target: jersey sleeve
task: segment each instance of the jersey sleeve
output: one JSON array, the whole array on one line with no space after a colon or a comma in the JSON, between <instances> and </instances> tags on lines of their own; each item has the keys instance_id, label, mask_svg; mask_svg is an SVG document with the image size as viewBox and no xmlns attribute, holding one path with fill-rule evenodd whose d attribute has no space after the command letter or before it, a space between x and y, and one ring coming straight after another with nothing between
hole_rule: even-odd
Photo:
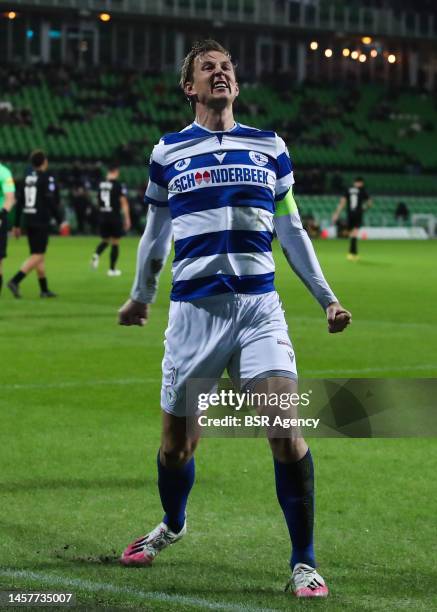
<instances>
[{"instance_id":1,"label":"jersey sleeve","mask_svg":"<svg viewBox=\"0 0 437 612\"><path fill-rule=\"evenodd\" d=\"M293 165L286 145L283 139L276 135L276 151L277 171L275 191L275 201L282 200L290 188L294 183Z\"/></svg>"},{"instance_id":2,"label":"jersey sleeve","mask_svg":"<svg viewBox=\"0 0 437 612\"><path fill-rule=\"evenodd\" d=\"M158 207L168 206L168 186L164 177L164 162L163 155L160 150L162 145L160 143L153 148L149 166L149 179L144 198L145 204L151 204Z\"/></svg>"},{"instance_id":3,"label":"jersey sleeve","mask_svg":"<svg viewBox=\"0 0 437 612\"><path fill-rule=\"evenodd\" d=\"M8 168L4 168L3 172L1 174L1 186L2 188L3 194L10 193L14 193L15 191L15 184L11 173L9 169Z\"/></svg>"},{"instance_id":4,"label":"jersey sleeve","mask_svg":"<svg viewBox=\"0 0 437 612\"><path fill-rule=\"evenodd\" d=\"M131 298L142 303L153 303L156 295L159 276L170 251L173 231L169 208L167 207L157 207L151 204L147 217L146 226L138 248L137 259L136 274L131 293Z\"/></svg>"},{"instance_id":5,"label":"jersey sleeve","mask_svg":"<svg viewBox=\"0 0 437 612\"><path fill-rule=\"evenodd\" d=\"M123 183L121 183L120 186L120 196L128 197L128 191L127 186Z\"/></svg>"},{"instance_id":6,"label":"jersey sleeve","mask_svg":"<svg viewBox=\"0 0 437 612\"><path fill-rule=\"evenodd\" d=\"M295 202L291 188L282 201L278 202L274 218L275 229L284 254L290 266L297 275L324 309L330 304L338 301L323 274L311 241L302 225L296 202Z\"/></svg>"}]
</instances>

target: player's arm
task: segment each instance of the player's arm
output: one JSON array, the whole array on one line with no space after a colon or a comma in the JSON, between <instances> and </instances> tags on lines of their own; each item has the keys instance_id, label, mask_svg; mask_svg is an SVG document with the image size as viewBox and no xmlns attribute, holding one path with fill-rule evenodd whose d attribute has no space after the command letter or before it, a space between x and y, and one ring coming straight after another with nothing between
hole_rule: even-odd
<instances>
[{"instance_id":1,"label":"player's arm","mask_svg":"<svg viewBox=\"0 0 437 612\"><path fill-rule=\"evenodd\" d=\"M5 199L3 207L6 217L10 211L16 206L15 211L15 218L13 228L13 235L18 239L21 233L20 226L22 208L24 204L22 196L24 196L24 192L22 190L18 190L17 195L15 184L11 173L9 172L2 184L3 193L5 194Z\"/></svg>"},{"instance_id":2,"label":"player's arm","mask_svg":"<svg viewBox=\"0 0 437 612\"><path fill-rule=\"evenodd\" d=\"M120 204L123 216L123 221L124 229L127 233L130 230L131 226L130 212L128 199L127 198L124 194L120 196Z\"/></svg>"},{"instance_id":3,"label":"player's arm","mask_svg":"<svg viewBox=\"0 0 437 612\"><path fill-rule=\"evenodd\" d=\"M15 204L15 186L14 181L11 174L9 170L7 170L3 177L1 186L4 197L3 207L0 210L0 222L6 222L8 214L11 211Z\"/></svg>"},{"instance_id":4,"label":"player's arm","mask_svg":"<svg viewBox=\"0 0 437 612\"><path fill-rule=\"evenodd\" d=\"M274 223L277 235L286 258L293 270L306 286L325 311L327 315L329 332L333 333L342 331L351 321L351 314L342 307L326 281L315 253L312 243L302 225L297 206L291 188L283 198L277 202Z\"/></svg>"},{"instance_id":5,"label":"player's arm","mask_svg":"<svg viewBox=\"0 0 437 612\"><path fill-rule=\"evenodd\" d=\"M332 223L336 223L342 211L345 207L347 202L346 196L342 196L336 209L332 217Z\"/></svg>"},{"instance_id":6,"label":"player's arm","mask_svg":"<svg viewBox=\"0 0 437 612\"><path fill-rule=\"evenodd\" d=\"M156 295L159 276L170 252L172 236L172 227L170 213L167 206L162 206L149 205L145 230L139 244L137 258L136 272L130 298L119 310L119 325L144 325L148 317L148 304L153 303Z\"/></svg>"},{"instance_id":7,"label":"player's arm","mask_svg":"<svg viewBox=\"0 0 437 612\"><path fill-rule=\"evenodd\" d=\"M3 210L5 210L7 214L8 213L12 210L15 204L15 193L13 192L8 192L6 193L5 194L5 199L3 205Z\"/></svg>"},{"instance_id":8,"label":"player's arm","mask_svg":"<svg viewBox=\"0 0 437 612\"><path fill-rule=\"evenodd\" d=\"M170 250L172 237L172 226L170 213L168 205L168 188L164 173L164 159L160 147L161 142L154 147L150 158L149 171L149 180L145 195L145 203L149 205L146 226L138 248L136 272L130 298L119 310L119 325L144 325L148 317L148 305L154 301L156 294L159 275L164 266Z\"/></svg>"},{"instance_id":9,"label":"player's arm","mask_svg":"<svg viewBox=\"0 0 437 612\"><path fill-rule=\"evenodd\" d=\"M64 219L64 215L61 206L59 189L54 177L49 177L47 185L47 189L46 196L49 203L50 211L52 216L56 221L62 233L63 228L65 228L69 226L68 222Z\"/></svg>"},{"instance_id":10,"label":"player's arm","mask_svg":"<svg viewBox=\"0 0 437 612\"><path fill-rule=\"evenodd\" d=\"M373 202L372 198L368 197L368 198L364 203L364 209L366 210L372 207L373 207Z\"/></svg>"}]
</instances>

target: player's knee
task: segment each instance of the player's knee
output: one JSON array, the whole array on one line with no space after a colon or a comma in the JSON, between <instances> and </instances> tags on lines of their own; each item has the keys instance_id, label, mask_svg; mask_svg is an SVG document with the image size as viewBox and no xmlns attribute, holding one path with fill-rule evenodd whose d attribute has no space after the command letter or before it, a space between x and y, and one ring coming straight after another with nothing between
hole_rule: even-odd
<instances>
[{"instance_id":1,"label":"player's knee","mask_svg":"<svg viewBox=\"0 0 437 612\"><path fill-rule=\"evenodd\" d=\"M194 453L198 443L198 439L185 439L187 440L177 442L173 441L166 441L164 440L161 446L160 459L164 466L169 467L180 467L190 460Z\"/></svg>"},{"instance_id":2,"label":"player's knee","mask_svg":"<svg viewBox=\"0 0 437 612\"><path fill-rule=\"evenodd\" d=\"M305 441L302 437L291 437L289 438L273 438L269 439L270 447L275 458L282 463L289 463L297 461L303 457L307 451L308 447Z\"/></svg>"}]
</instances>

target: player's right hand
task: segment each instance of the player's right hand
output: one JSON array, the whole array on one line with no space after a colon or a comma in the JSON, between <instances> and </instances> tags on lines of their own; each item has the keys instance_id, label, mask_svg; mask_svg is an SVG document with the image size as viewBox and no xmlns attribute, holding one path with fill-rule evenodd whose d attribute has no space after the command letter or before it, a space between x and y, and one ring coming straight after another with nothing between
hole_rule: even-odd
<instances>
[{"instance_id":1,"label":"player's right hand","mask_svg":"<svg viewBox=\"0 0 437 612\"><path fill-rule=\"evenodd\" d=\"M118 310L118 322L120 325L129 326L135 325L140 326L144 326L148 318L148 304L146 304L130 299L125 302L125 304Z\"/></svg>"}]
</instances>

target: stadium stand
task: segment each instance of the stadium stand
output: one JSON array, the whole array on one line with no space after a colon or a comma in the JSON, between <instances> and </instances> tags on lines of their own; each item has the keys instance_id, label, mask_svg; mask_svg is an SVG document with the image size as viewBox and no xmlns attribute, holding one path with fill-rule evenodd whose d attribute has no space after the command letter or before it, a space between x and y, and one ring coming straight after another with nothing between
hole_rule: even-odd
<instances>
[{"instance_id":1,"label":"stadium stand","mask_svg":"<svg viewBox=\"0 0 437 612\"><path fill-rule=\"evenodd\" d=\"M359 173L364 174L370 192L378 195L378 209L369 215L370 224L395 224L394 211L401 197L411 211L427 212L436 207L435 201L424 196L436 196L437 150L435 143L435 127L437 123L437 106L431 93L411 91L389 91L375 84L347 90L330 85L316 86L309 83L290 91L277 84L264 82L256 84L242 84L237 117L241 123L276 129L288 142L298 173L297 189L302 207L322 220L329 217L343 188ZM107 72L97 69L84 73L60 67L28 69L2 68L1 78L7 87L0 100L0 134L2 155L7 158L16 177L22 176L29 151L40 146L46 150L54 167L60 172L64 187L72 187L79 172L76 165L88 166L89 186L97 181L106 160L116 157L122 162L122 176L131 188L137 189L147 181L146 161L154 144L163 132L177 131L192 120L192 114L176 84L175 75L157 76L130 72L122 73ZM89 170L93 165L95 176Z\"/></svg>"}]
</instances>

